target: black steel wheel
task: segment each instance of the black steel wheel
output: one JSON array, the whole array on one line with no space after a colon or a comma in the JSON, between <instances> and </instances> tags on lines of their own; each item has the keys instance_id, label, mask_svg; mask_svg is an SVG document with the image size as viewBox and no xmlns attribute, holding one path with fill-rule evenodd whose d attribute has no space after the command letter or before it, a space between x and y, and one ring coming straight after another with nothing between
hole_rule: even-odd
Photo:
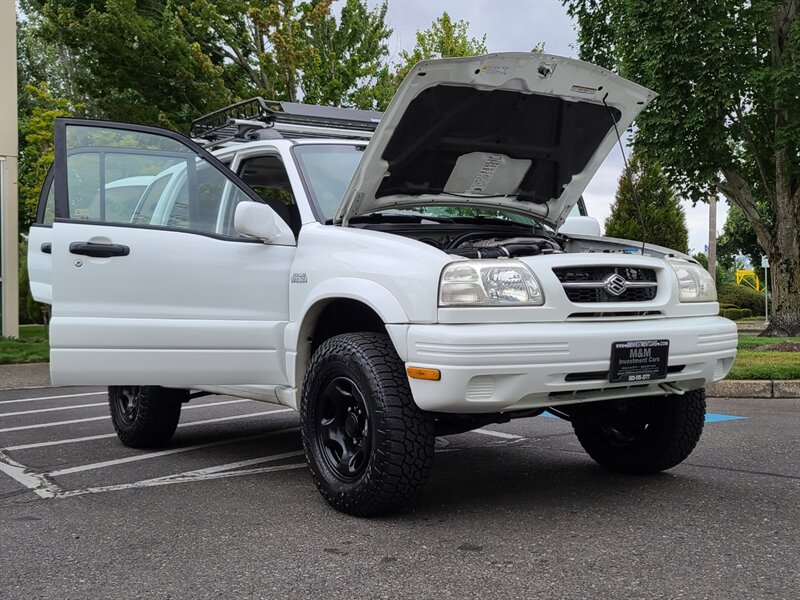
<instances>
[{"instance_id":1,"label":"black steel wheel","mask_svg":"<svg viewBox=\"0 0 800 600\"><path fill-rule=\"evenodd\" d=\"M109 392L109 399L115 405L112 409L112 415L116 415L120 423L128 427L132 426L135 422L138 412L140 392L141 386L121 386L115 388L116 392L114 393Z\"/></svg>"},{"instance_id":2,"label":"black steel wheel","mask_svg":"<svg viewBox=\"0 0 800 600\"><path fill-rule=\"evenodd\" d=\"M371 452L371 440L370 421L364 395L355 382L350 377L333 377L318 397L315 418L317 422L317 440L322 452L322 456L330 468L344 481L357 479L366 469Z\"/></svg>"},{"instance_id":3,"label":"black steel wheel","mask_svg":"<svg viewBox=\"0 0 800 600\"><path fill-rule=\"evenodd\" d=\"M153 386L109 386L109 405L113 424L119 439L127 446L137 448L147 448L160 446L168 442L174 434L179 420L182 403L188 401L189 390L170 389Z\"/></svg>"},{"instance_id":4,"label":"black steel wheel","mask_svg":"<svg viewBox=\"0 0 800 600\"><path fill-rule=\"evenodd\" d=\"M689 456L698 442L703 431L705 412L705 390L699 389L680 395L635 398L592 403L573 413L573 428L583 448L597 463L610 470L626 473L647 474L659 472L676 466Z\"/></svg>"},{"instance_id":5,"label":"black steel wheel","mask_svg":"<svg viewBox=\"0 0 800 600\"><path fill-rule=\"evenodd\" d=\"M301 402L301 428L305 453L316 485L327 502L339 511L356 516L372 516L394 511L408 504L425 484L432 462L434 449L434 422L431 414L420 410L414 403L402 363L387 335L375 333L353 333L336 336L326 341L314 353L305 378Z\"/></svg>"}]
</instances>

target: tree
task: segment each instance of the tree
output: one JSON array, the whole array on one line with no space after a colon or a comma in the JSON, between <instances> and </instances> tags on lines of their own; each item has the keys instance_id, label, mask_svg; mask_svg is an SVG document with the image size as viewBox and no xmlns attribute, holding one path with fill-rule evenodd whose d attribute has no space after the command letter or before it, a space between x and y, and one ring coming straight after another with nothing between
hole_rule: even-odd
<instances>
[{"instance_id":1,"label":"tree","mask_svg":"<svg viewBox=\"0 0 800 600\"><path fill-rule=\"evenodd\" d=\"M761 263L760 259L763 252L759 245L752 227L743 214L736 206L730 206L723 232L718 241L717 250L720 263L729 267L734 264L736 256L741 255L747 256L754 267L759 267Z\"/></svg>"},{"instance_id":2,"label":"tree","mask_svg":"<svg viewBox=\"0 0 800 600\"><path fill-rule=\"evenodd\" d=\"M710 194L719 192L746 217L771 265L774 314L766 335L800 335L800 127L800 102L796 99L800 83L800 0L562 0L578 21L581 58L600 64L657 91L660 95L639 119L634 141L637 150L662 163L672 182L677 185L682 194L695 200L706 200ZM760 212L761 203L769 208Z\"/></svg>"},{"instance_id":3,"label":"tree","mask_svg":"<svg viewBox=\"0 0 800 600\"><path fill-rule=\"evenodd\" d=\"M376 73L371 86L366 86L353 97L360 108L371 108L385 111L397 88L414 65L422 60L479 55L487 53L485 34L481 39L468 37L469 22L462 20L454 22L446 11L441 16L434 20L429 29L417 31L415 47L409 52L404 50L400 54L400 62L392 68L385 66Z\"/></svg>"},{"instance_id":4,"label":"tree","mask_svg":"<svg viewBox=\"0 0 800 600\"><path fill-rule=\"evenodd\" d=\"M221 65L215 63L199 44L186 37L176 9L182 0L28 0L28 10L43 16L42 35L57 47L68 49L76 68L69 78L82 98L90 99L85 108L89 114L116 120L160 125L185 130L192 119L229 101L231 96L224 84Z\"/></svg>"},{"instance_id":5,"label":"tree","mask_svg":"<svg viewBox=\"0 0 800 600\"><path fill-rule=\"evenodd\" d=\"M223 67L226 84L240 97L260 95L277 100L298 101L301 97L305 102L332 105L353 104L353 96L364 81L377 75L388 52L388 39L392 33L385 23L387 6L385 2L370 11L365 0L346 0L338 20L332 13L332 0L312 0L305 2L285 0L177 0L179 14L188 38L196 41L215 63Z\"/></svg>"},{"instance_id":6,"label":"tree","mask_svg":"<svg viewBox=\"0 0 800 600\"><path fill-rule=\"evenodd\" d=\"M378 77L384 66L389 53L388 40L392 33L385 23L385 19L388 6L386 1L370 12L363 0L347 0L342 9L339 21L328 13L310 32L310 42L314 50L311 61L303 66L300 86L306 103L326 105L356 105L359 91L365 81Z\"/></svg>"},{"instance_id":7,"label":"tree","mask_svg":"<svg viewBox=\"0 0 800 600\"><path fill-rule=\"evenodd\" d=\"M185 130L192 118L237 99L259 95L271 99L340 105L355 104L355 95L363 83L379 75L388 52L389 28L385 25L386 3L370 11L365 0L346 0L338 20L332 13L332 0L68 0L25 0L31 12L42 15L50 41L72 52L78 67L74 80L81 95L93 101L87 104L89 112L110 118L165 126Z\"/></svg>"},{"instance_id":8,"label":"tree","mask_svg":"<svg viewBox=\"0 0 800 600\"><path fill-rule=\"evenodd\" d=\"M27 85L23 93L27 110L19 116L19 131L21 142L19 148L19 233L26 233L35 218L39 195L47 172L54 159L53 135L55 118L72 116L79 107L74 105L66 99L54 97L49 91L46 83L42 82L37 85Z\"/></svg>"},{"instance_id":9,"label":"tree","mask_svg":"<svg viewBox=\"0 0 800 600\"><path fill-rule=\"evenodd\" d=\"M655 164L644 161L639 155L633 154L629 167L620 178L617 193L610 214L605 223L605 232L608 236L634 240L642 240L686 253L688 249L688 232L686 227L684 211L661 168ZM633 196L633 184L638 200L638 207ZM644 221L646 236L643 235L641 221Z\"/></svg>"}]
</instances>

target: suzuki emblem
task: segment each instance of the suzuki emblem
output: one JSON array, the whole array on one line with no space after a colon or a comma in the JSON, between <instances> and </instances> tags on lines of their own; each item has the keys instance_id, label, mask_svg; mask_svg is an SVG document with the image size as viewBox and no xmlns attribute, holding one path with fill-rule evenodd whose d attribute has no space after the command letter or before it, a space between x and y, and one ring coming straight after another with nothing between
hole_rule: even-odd
<instances>
[{"instance_id":1,"label":"suzuki emblem","mask_svg":"<svg viewBox=\"0 0 800 600\"><path fill-rule=\"evenodd\" d=\"M604 279L604 289L610 294L614 296L619 296L627 289L628 283L625 278L618 274L615 273L608 276Z\"/></svg>"}]
</instances>

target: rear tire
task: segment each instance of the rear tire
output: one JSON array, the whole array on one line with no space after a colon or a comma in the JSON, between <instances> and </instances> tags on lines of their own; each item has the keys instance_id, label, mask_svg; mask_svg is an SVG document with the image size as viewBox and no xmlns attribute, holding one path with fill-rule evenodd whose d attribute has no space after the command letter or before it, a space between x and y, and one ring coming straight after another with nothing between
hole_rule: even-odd
<instances>
[{"instance_id":1,"label":"rear tire","mask_svg":"<svg viewBox=\"0 0 800 600\"><path fill-rule=\"evenodd\" d=\"M573 418L573 428L583 448L597 463L610 470L623 473L649 474L667 470L679 464L691 454L702 434L706 406L704 388L681 395L672 395L664 397L646 397L604 402L586 406L585 410L577 411Z\"/></svg>"},{"instance_id":2,"label":"rear tire","mask_svg":"<svg viewBox=\"0 0 800 600\"><path fill-rule=\"evenodd\" d=\"M423 486L429 474L434 452L434 424L432 415L420 410L413 401L404 367L387 335L376 333L348 333L328 339L315 352L306 374L301 403L301 426L304 449L317 488L328 503L338 511L355 516L373 516L392 512L408 504Z\"/></svg>"},{"instance_id":3,"label":"rear tire","mask_svg":"<svg viewBox=\"0 0 800 600\"><path fill-rule=\"evenodd\" d=\"M181 405L189 399L189 390L171 389L152 386L109 386L109 403L112 421L118 437L124 445L134 448L150 448L164 445L171 439L176 429L180 417Z\"/></svg>"}]
</instances>

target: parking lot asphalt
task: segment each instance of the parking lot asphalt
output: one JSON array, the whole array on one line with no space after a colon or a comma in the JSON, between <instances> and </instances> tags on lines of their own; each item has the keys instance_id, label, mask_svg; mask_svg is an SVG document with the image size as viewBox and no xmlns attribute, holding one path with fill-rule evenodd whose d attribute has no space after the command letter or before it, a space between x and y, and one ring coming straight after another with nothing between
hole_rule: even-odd
<instances>
[{"instance_id":1,"label":"parking lot asphalt","mask_svg":"<svg viewBox=\"0 0 800 600\"><path fill-rule=\"evenodd\" d=\"M438 439L436 460L428 485L414 506L401 514L378 519L354 519L329 509L315 490L302 456L297 414L282 407L212 395L185 405L176 437L165 450L141 451L123 447L114 436L102 388L50 388L0 392L0 598L655 598L798 598L800 589L800 399L710 399L710 416L699 446L686 462L667 473L643 478L610 474L597 466L583 453L567 422L543 416Z\"/></svg>"}]
</instances>

